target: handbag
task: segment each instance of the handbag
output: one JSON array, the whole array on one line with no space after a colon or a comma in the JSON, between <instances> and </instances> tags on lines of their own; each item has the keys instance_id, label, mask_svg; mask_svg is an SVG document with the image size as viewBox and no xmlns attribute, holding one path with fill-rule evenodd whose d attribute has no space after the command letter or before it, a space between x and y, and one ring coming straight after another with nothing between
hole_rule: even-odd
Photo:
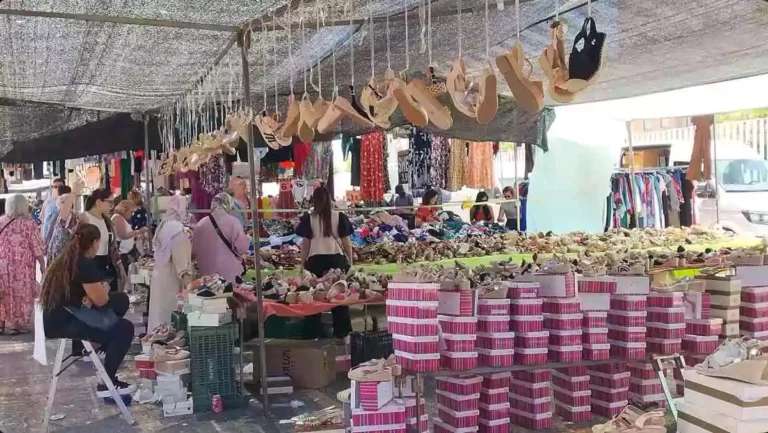
<instances>
[{"instance_id":1,"label":"handbag","mask_svg":"<svg viewBox=\"0 0 768 433\"><path fill-rule=\"evenodd\" d=\"M244 275L247 269L243 260L237 252L232 244L224 235L217 223L213 215L209 215L209 218L216 232L221 240L227 247L237 259L241 264L244 270L243 273Z\"/></svg>"},{"instance_id":2,"label":"handbag","mask_svg":"<svg viewBox=\"0 0 768 433\"><path fill-rule=\"evenodd\" d=\"M92 328L104 331L109 331L116 325L119 319L112 309L103 307L95 308L82 307L78 308L72 307L65 307L75 318Z\"/></svg>"},{"instance_id":3,"label":"handbag","mask_svg":"<svg viewBox=\"0 0 768 433\"><path fill-rule=\"evenodd\" d=\"M572 50L569 57L569 62L568 66L570 79L582 79L588 81L593 78L600 68L602 60L602 56L606 38L606 34L597 31L595 22L592 17L586 18L580 31L575 37ZM579 50L578 45L583 38L583 47Z\"/></svg>"}]
</instances>

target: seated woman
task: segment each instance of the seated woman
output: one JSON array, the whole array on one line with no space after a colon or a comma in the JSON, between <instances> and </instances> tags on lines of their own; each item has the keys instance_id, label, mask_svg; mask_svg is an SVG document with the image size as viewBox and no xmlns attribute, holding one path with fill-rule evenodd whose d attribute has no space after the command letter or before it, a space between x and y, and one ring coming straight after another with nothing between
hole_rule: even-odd
<instances>
[{"instance_id":1,"label":"seated woman","mask_svg":"<svg viewBox=\"0 0 768 433\"><path fill-rule=\"evenodd\" d=\"M438 192L432 189L426 191L422 199L422 203L415 215L415 227L419 228L423 225L433 223L438 221L438 208L433 206L437 204L438 196Z\"/></svg>"},{"instance_id":2,"label":"seated woman","mask_svg":"<svg viewBox=\"0 0 768 433\"><path fill-rule=\"evenodd\" d=\"M515 200L516 195L513 187L508 186L503 189L503 198L506 202L501 204L498 219L498 223L504 223L506 219L505 227L510 230L518 230L517 203L509 200Z\"/></svg>"},{"instance_id":3,"label":"seated woman","mask_svg":"<svg viewBox=\"0 0 768 433\"><path fill-rule=\"evenodd\" d=\"M493 210L488 204L477 204L471 207L470 214L470 219L472 224L480 222L490 223L494 221L494 217ZM486 192L480 191L476 197L476 203L484 203L488 201L488 196Z\"/></svg>"},{"instance_id":4,"label":"seated woman","mask_svg":"<svg viewBox=\"0 0 768 433\"><path fill-rule=\"evenodd\" d=\"M121 395L133 394L135 386L119 381L116 374L131 345L134 335L134 325L123 317L129 308L129 299L125 293L110 292L110 285L105 279L104 269L93 260L100 247L101 230L92 224L81 224L62 252L50 265L44 279L40 296L45 334L49 338L65 338L90 341L101 345L101 350L106 353L104 365L107 374ZM119 319L107 330L85 322L77 317L77 310L86 308L111 309ZM97 389L97 396L101 398L112 396L105 384L98 384Z\"/></svg>"},{"instance_id":5,"label":"seated woman","mask_svg":"<svg viewBox=\"0 0 768 433\"><path fill-rule=\"evenodd\" d=\"M210 214L197 223L194 233L192 245L193 255L197 258L199 270L204 276L216 273L229 282L235 282L237 278L243 274L244 270L240 257L248 251L250 241L240 221L229 213L233 211L234 202L233 198L224 192L213 197Z\"/></svg>"}]
</instances>

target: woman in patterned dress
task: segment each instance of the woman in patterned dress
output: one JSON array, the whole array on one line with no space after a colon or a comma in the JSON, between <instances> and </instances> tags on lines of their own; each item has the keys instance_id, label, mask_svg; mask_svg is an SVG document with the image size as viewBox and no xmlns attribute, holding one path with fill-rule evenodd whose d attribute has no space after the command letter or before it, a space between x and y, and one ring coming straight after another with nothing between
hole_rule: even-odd
<instances>
[{"instance_id":1,"label":"woman in patterned dress","mask_svg":"<svg viewBox=\"0 0 768 433\"><path fill-rule=\"evenodd\" d=\"M76 196L74 193L66 193L57 197L57 205L59 213L52 227L52 235L47 247L47 263L51 263L61 252L77 228L79 223L78 214L74 208Z\"/></svg>"},{"instance_id":2,"label":"woman in patterned dress","mask_svg":"<svg viewBox=\"0 0 768 433\"><path fill-rule=\"evenodd\" d=\"M40 231L30 214L28 200L20 193L7 198L4 216L0 217L0 263L4 264L0 268L0 330L4 333L6 326L11 330L10 335L28 332L31 328L34 300L39 290L36 278L36 265L39 264L41 273L45 273L45 249Z\"/></svg>"}]
</instances>

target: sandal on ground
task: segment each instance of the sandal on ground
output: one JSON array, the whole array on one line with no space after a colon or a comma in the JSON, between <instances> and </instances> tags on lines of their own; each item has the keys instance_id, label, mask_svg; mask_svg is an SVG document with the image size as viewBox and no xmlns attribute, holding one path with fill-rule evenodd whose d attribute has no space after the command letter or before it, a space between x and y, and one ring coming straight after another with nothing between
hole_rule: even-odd
<instances>
[{"instance_id":1,"label":"sandal on ground","mask_svg":"<svg viewBox=\"0 0 768 433\"><path fill-rule=\"evenodd\" d=\"M627 406L620 414L604 424L593 425L592 430L593 433L666 433L664 411L659 409L651 411L646 413L639 409L633 406Z\"/></svg>"}]
</instances>

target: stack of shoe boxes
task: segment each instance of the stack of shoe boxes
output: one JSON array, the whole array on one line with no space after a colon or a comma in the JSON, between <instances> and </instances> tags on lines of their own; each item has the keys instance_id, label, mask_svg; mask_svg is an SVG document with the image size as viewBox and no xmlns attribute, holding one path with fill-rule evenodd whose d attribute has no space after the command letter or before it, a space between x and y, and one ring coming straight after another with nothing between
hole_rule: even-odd
<instances>
[{"instance_id":1,"label":"stack of shoe boxes","mask_svg":"<svg viewBox=\"0 0 768 433\"><path fill-rule=\"evenodd\" d=\"M537 369L533 370L513 372L510 384L510 417L513 424L532 430L538 430L552 428L552 409L550 393L551 377L551 369Z\"/></svg>"},{"instance_id":2,"label":"stack of shoe boxes","mask_svg":"<svg viewBox=\"0 0 768 433\"><path fill-rule=\"evenodd\" d=\"M763 286L743 287L741 294L740 316L742 321L746 318L757 319L768 317L768 285ZM763 341L768 340L768 331L763 331L751 332L741 328L742 335ZM761 322L753 322L756 324Z\"/></svg>"},{"instance_id":3,"label":"stack of shoe boxes","mask_svg":"<svg viewBox=\"0 0 768 433\"><path fill-rule=\"evenodd\" d=\"M479 412L479 428L481 433L508 433L510 422L509 414L510 404L508 400L509 389L510 385L511 373L507 372L483 375L480 397Z\"/></svg>"},{"instance_id":4,"label":"stack of shoe boxes","mask_svg":"<svg viewBox=\"0 0 768 433\"><path fill-rule=\"evenodd\" d=\"M479 430L480 400L483 377L473 375L464 375L466 376L442 377L436 378L438 417L433 420L434 430L446 433L453 433L475 431Z\"/></svg>"},{"instance_id":5,"label":"stack of shoe boxes","mask_svg":"<svg viewBox=\"0 0 768 433\"><path fill-rule=\"evenodd\" d=\"M705 291L710 294L711 317L715 318L719 318L723 320L722 332L720 333L721 340L727 338L738 338L740 335L740 311L742 282L739 278L731 276L701 276L696 279L705 281ZM768 322L753 321L752 319L745 317L741 324L745 327L744 331L752 332L756 329L760 329L763 324L768 325Z\"/></svg>"},{"instance_id":6,"label":"stack of shoe boxes","mask_svg":"<svg viewBox=\"0 0 768 433\"><path fill-rule=\"evenodd\" d=\"M660 407L665 407L666 401L658 374L654 369L652 362L640 361L634 361L628 363L630 374L629 398L634 404L644 405L653 404Z\"/></svg>"},{"instance_id":7,"label":"stack of shoe boxes","mask_svg":"<svg viewBox=\"0 0 768 433\"><path fill-rule=\"evenodd\" d=\"M476 342L478 329L477 304L477 291L469 290L469 282L464 280L457 283L450 281L446 281L441 284L441 289L438 293L439 297L438 317L443 340L446 346L440 353L442 368L459 371L476 368L478 363L478 354L476 350ZM490 318L482 324L499 331L491 325L497 325L503 327L499 330L504 332L508 331L509 316L483 316Z\"/></svg>"},{"instance_id":8,"label":"stack of shoe boxes","mask_svg":"<svg viewBox=\"0 0 768 433\"><path fill-rule=\"evenodd\" d=\"M434 371L438 369L440 359L438 329L438 297L439 285L434 283L406 282L393 282L388 287L388 298L386 302L388 329L392 334L394 352L397 363L407 370L421 372Z\"/></svg>"},{"instance_id":9,"label":"stack of shoe boxes","mask_svg":"<svg viewBox=\"0 0 768 433\"><path fill-rule=\"evenodd\" d=\"M426 411L425 399L421 398L417 408L416 391L417 387L423 391L423 386L417 382L415 376L405 375L395 379L395 397L403 400L405 404L406 422L406 427L407 433L423 433L428 431L428 415Z\"/></svg>"},{"instance_id":10,"label":"stack of shoe boxes","mask_svg":"<svg viewBox=\"0 0 768 433\"><path fill-rule=\"evenodd\" d=\"M590 378L586 366L575 366L559 369L555 369L552 373L552 388L555 401L555 413L566 421L573 422L588 422L591 418L591 403Z\"/></svg>"},{"instance_id":11,"label":"stack of shoe boxes","mask_svg":"<svg viewBox=\"0 0 768 433\"><path fill-rule=\"evenodd\" d=\"M373 361L362 364L349 372L348 376L351 380L351 432L358 433L377 431L390 431L400 433L406 433L406 403L395 395L400 391L395 385L401 369L398 365L387 366L382 363Z\"/></svg>"},{"instance_id":12,"label":"stack of shoe boxes","mask_svg":"<svg viewBox=\"0 0 768 433\"><path fill-rule=\"evenodd\" d=\"M646 351L647 295L634 295L616 294L611 297L610 305L611 309L608 314L608 338L611 346L610 353L612 357L627 360L644 359Z\"/></svg>"},{"instance_id":13,"label":"stack of shoe boxes","mask_svg":"<svg viewBox=\"0 0 768 433\"><path fill-rule=\"evenodd\" d=\"M511 315L510 328L515 334L515 364L528 365L537 365L546 364L548 357L548 347L549 333L544 330L543 302L542 298L526 298L511 299L510 311Z\"/></svg>"},{"instance_id":14,"label":"stack of shoe boxes","mask_svg":"<svg viewBox=\"0 0 768 433\"><path fill-rule=\"evenodd\" d=\"M596 365L587 367L590 378L591 402L592 412L604 417L612 418L618 415L628 405L630 373L626 362L619 362Z\"/></svg>"},{"instance_id":15,"label":"stack of shoe boxes","mask_svg":"<svg viewBox=\"0 0 768 433\"><path fill-rule=\"evenodd\" d=\"M723 324L723 320L719 318L706 318L692 319L686 318L686 333L683 339L683 344L684 358L687 366L692 367L704 362L705 358L716 350L719 344L719 336L722 332ZM674 375L677 392L680 396L684 394L684 383L682 373L675 368Z\"/></svg>"},{"instance_id":16,"label":"stack of shoe boxes","mask_svg":"<svg viewBox=\"0 0 768 433\"><path fill-rule=\"evenodd\" d=\"M220 295L215 297L203 297L195 295L189 295L188 304L185 310L187 316L188 326L205 327L212 327L224 325L232 321L232 312L228 305L229 297Z\"/></svg>"},{"instance_id":17,"label":"stack of shoe boxes","mask_svg":"<svg viewBox=\"0 0 768 433\"><path fill-rule=\"evenodd\" d=\"M158 373L157 380L157 385L155 388L156 395L160 395L163 406L164 417L193 414L193 402L192 398L188 393L188 388L190 381L190 374L187 372L178 374Z\"/></svg>"},{"instance_id":18,"label":"stack of shoe boxes","mask_svg":"<svg viewBox=\"0 0 768 433\"><path fill-rule=\"evenodd\" d=\"M578 295L583 316L582 327L582 342L583 348L582 359L592 361L608 360L610 356L610 345L608 340L607 313L610 308L610 300L612 295L616 293L618 286L618 278L611 276L582 276L577 279Z\"/></svg>"},{"instance_id":19,"label":"stack of shoe boxes","mask_svg":"<svg viewBox=\"0 0 768 433\"><path fill-rule=\"evenodd\" d=\"M559 298L544 298L543 304L544 324L545 330L549 331L549 360L557 363L577 363L581 361L582 349L582 333L581 326L583 318L581 311L579 299L575 297L563 297Z\"/></svg>"},{"instance_id":20,"label":"stack of shoe boxes","mask_svg":"<svg viewBox=\"0 0 768 433\"><path fill-rule=\"evenodd\" d=\"M510 299L478 299L478 317L477 348L479 365L493 367L509 367L513 364L514 350L514 332L510 331Z\"/></svg>"}]
</instances>

